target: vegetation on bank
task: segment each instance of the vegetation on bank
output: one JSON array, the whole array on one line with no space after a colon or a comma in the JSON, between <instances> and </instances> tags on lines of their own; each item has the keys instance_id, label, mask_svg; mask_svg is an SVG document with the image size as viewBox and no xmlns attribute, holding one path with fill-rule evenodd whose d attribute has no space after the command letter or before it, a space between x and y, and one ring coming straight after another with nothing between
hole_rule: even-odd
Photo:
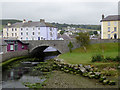
<instances>
[{"instance_id":1,"label":"vegetation on bank","mask_svg":"<svg viewBox=\"0 0 120 90\"><path fill-rule=\"evenodd\" d=\"M28 56L19 56L21 57L16 57L5 61L1 63L0 64L0 68L2 65L2 69L3 68L10 64L11 63L15 62L15 61L23 59L28 58Z\"/></svg>"},{"instance_id":2,"label":"vegetation on bank","mask_svg":"<svg viewBox=\"0 0 120 90\"><path fill-rule=\"evenodd\" d=\"M90 45L86 47L86 53L82 47L80 48L78 48L72 51L74 52L70 53L69 52L64 54L62 54L57 58L63 59L65 63L76 64L91 65L95 67L100 70L103 75L109 76L109 78L114 78L112 79L117 80L118 76L118 71L117 66L118 68L119 63L118 61L114 62L111 62L110 60L106 62L101 61L93 62L92 61L92 56L100 55L104 55L104 58L108 59L108 57L113 58L115 59L118 55L118 43L99 43L101 44L96 44Z\"/></svg>"}]
</instances>

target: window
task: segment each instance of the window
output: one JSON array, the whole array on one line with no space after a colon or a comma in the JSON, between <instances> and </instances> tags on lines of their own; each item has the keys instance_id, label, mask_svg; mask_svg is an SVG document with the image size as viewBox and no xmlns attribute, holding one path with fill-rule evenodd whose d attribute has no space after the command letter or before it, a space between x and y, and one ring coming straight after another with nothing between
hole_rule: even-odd
<instances>
[{"instance_id":1,"label":"window","mask_svg":"<svg viewBox=\"0 0 120 90\"><path fill-rule=\"evenodd\" d=\"M108 32L110 32L110 27L108 27Z\"/></svg>"},{"instance_id":2,"label":"window","mask_svg":"<svg viewBox=\"0 0 120 90\"><path fill-rule=\"evenodd\" d=\"M52 28L50 26L50 31L52 31Z\"/></svg>"},{"instance_id":3,"label":"window","mask_svg":"<svg viewBox=\"0 0 120 90\"><path fill-rule=\"evenodd\" d=\"M16 31L17 31L16 27L15 30Z\"/></svg>"},{"instance_id":4,"label":"window","mask_svg":"<svg viewBox=\"0 0 120 90\"><path fill-rule=\"evenodd\" d=\"M7 35L8 37L8 32Z\"/></svg>"},{"instance_id":5,"label":"window","mask_svg":"<svg viewBox=\"0 0 120 90\"><path fill-rule=\"evenodd\" d=\"M15 33L15 36L17 36L17 33Z\"/></svg>"},{"instance_id":6,"label":"window","mask_svg":"<svg viewBox=\"0 0 120 90\"><path fill-rule=\"evenodd\" d=\"M8 27L7 30L8 32Z\"/></svg>"},{"instance_id":7,"label":"window","mask_svg":"<svg viewBox=\"0 0 120 90\"><path fill-rule=\"evenodd\" d=\"M28 40L28 37L26 37L26 40Z\"/></svg>"},{"instance_id":8,"label":"window","mask_svg":"<svg viewBox=\"0 0 120 90\"><path fill-rule=\"evenodd\" d=\"M51 31L50 34L51 38L53 35Z\"/></svg>"},{"instance_id":9,"label":"window","mask_svg":"<svg viewBox=\"0 0 120 90\"><path fill-rule=\"evenodd\" d=\"M13 45L10 45L10 50L14 50L13 47Z\"/></svg>"},{"instance_id":10,"label":"window","mask_svg":"<svg viewBox=\"0 0 120 90\"><path fill-rule=\"evenodd\" d=\"M43 37L41 37L41 40L43 40Z\"/></svg>"},{"instance_id":11,"label":"window","mask_svg":"<svg viewBox=\"0 0 120 90\"><path fill-rule=\"evenodd\" d=\"M40 35L40 32L38 32L38 35Z\"/></svg>"},{"instance_id":12,"label":"window","mask_svg":"<svg viewBox=\"0 0 120 90\"><path fill-rule=\"evenodd\" d=\"M23 39L21 36L21 41Z\"/></svg>"},{"instance_id":13,"label":"window","mask_svg":"<svg viewBox=\"0 0 120 90\"><path fill-rule=\"evenodd\" d=\"M34 40L34 37L32 37L32 40Z\"/></svg>"},{"instance_id":14,"label":"window","mask_svg":"<svg viewBox=\"0 0 120 90\"><path fill-rule=\"evenodd\" d=\"M22 49L24 49L24 46L22 44Z\"/></svg>"},{"instance_id":15,"label":"window","mask_svg":"<svg viewBox=\"0 0 120 90\"><path fill-rule=\"evenodd\" d=\"M33 36L35 34L33 31Z\"/></svg>"},{"instance_id":16,"label":"window","mask_svg":"<svg viewBox=\"0 0 120 90\"><path fill-rule=\"evenodd\" d=\"M23 29L24 28L21 28L21 32Z\"/></svg>"},{"instance_id":17,"label":"window","mask_svg":"<svg viewBox=\"0 0 120 90\"><path fill-rule=\"evenodd\" d=\"M13 31L14 31L13 27L12 30Z\"/></svg>"},{"instance_id":18,"label":"window","mask_svg":"<svg viewBox=\"0 0 120 90\"><path fill-rule=\"evenodd\" d=\"M118 28L114 27L114 31L117 31L117 29Z\"/></svg>"},{"instance_id":19,"label":"window","mask_svg":"<svg viewBox=\"0 0 120 90\"><path fill-rule=\"evenodd\" d=\"M28 35L28 32L26 32L26 35Z\"/></svg>"},{"instance_id":20,"label":"window","mask_svg":"<svg viewBox=\"0 0 120 90\"><path fill-rule=\"evenodd\" d=\"M34 31L34 28L33 29Z\"/></svg>"},{"instance_id":21,"label":"window","mask_svg":"<svg viewBox=\"0 0 120 90\"><path fill-rule=\"evenodd\" d=\"M108 34L108 39L110 39L110 34Z\"/></svg>"},{"instance_id":22,"label":"window","mask_svg":"<svg viewBox=\"0 0 120 90\"><path fill-rule=\"evenodd\" d=\"M25 29L28 30L28 28Z\"/></svg>"},{"instance_id":23,"label":"window","mask_svg":"<svg viewBox=\"0 0 120 90\"><path fill-rule=\"evenodd\" d=\"M110 26L110 22L108 22L108 26Z\"/></svg>"},{"instance_id":24,"label":"window","mask_svg":"<svg viewBox=\"0 0 120 90\"><path fill-rule=\"evenodd\" d=\"M21 32L21 35L23 35L23 32Z\"/></svg>"},{"instance_id":25,"label":"window","mask_svg":"<svg viewBox=\"0 0 120 90\"><path fill-rule=\"evenodd\" d=\"M40 30L40 28L37 29Z\"/></svg>"},{"instance_id":26,"label":"window","mask_svg":"<svg viewBox=\"0 0 120 90\"><path fill-rule=\"evenodd\" d=\"M12 36L14 36L14 33L12 33Z\"/></svg>"},{"instance_id":27,"label":"window","mask_svg":"<svg viewBox=\"0 0 120 90\"><path fill-rule=\"evenodd\" d=\"M117 26L117 22L115 20L114 25Z\"/></svg>"}]
</instances>

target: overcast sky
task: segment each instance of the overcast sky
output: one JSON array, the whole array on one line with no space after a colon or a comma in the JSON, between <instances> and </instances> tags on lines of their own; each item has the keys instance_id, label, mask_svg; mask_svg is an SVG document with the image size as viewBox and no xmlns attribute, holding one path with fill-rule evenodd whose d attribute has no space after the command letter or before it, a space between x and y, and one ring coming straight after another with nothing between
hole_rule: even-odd
<instances>
[{"instance_id":1,"label":"overcast sky","mask_svg":"<svg viewBox=\"0 0 120 90\"><path fill-rule=\"evenodd\" d=\"M0 11L2 8L2 18L5 19L17 19L21 20L26 19L27 21L30 20L35 21L39 21L41 19L45 19L45 21L50 22L66 23L71 24L100 24L100 22L102 14L105 14L105 16L111 15L115 15L118 14L118 4L117 0L114 1L116 2L108 2L110 1L102 2L87 2L89 1L84 2L80 2L79 0L62 1L54 1L50 2L50 0L45 2L43 2L43 0L39 1L41 2L34 2L36 1L28 2L1 2L0 5ZM102 0L98 0L100 1Z\"/></svg>"}]
</instances>

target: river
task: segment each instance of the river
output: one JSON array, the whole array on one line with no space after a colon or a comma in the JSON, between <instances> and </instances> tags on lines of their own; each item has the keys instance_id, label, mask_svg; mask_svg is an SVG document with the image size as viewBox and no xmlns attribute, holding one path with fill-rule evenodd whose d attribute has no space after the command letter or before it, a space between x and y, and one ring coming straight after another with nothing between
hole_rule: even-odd
<instances>
[{"instance_id":1,"label":"river","mask_svg":"<svg viewBox=\"0 0 120 90\"><path fill-rule=\"evenodd\" d=\"M31 72L32 67L33 67L40 63L40 62L25 61L23 62L19 62L19 64L14 67L10 69L4 70L2 73L2 88L29 88L24 86L26 85L22 84L25 82L34 83L41 83L45 81L46 80L45 75L42 74L42 71L38 76L36 75L31 75L32 70ZM56 54L54 57L54 55L52 56L48 56L44 57L44 61L50 59L54 58L55 56L56 58Z\"/></svg>"}]
</instances>

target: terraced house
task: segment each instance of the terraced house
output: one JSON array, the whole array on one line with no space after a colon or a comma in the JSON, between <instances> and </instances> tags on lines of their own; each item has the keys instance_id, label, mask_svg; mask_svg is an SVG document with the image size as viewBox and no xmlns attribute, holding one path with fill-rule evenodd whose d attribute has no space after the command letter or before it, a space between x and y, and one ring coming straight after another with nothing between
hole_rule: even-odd
<instances>
[{"instance_id":1,"label":"terraced house","mask_svg":"<svg viewBox=\"0 0 120 90\"><path fill-rule=\"evenodd\" d=\"M101 26L101 39L116 39L120 38L120 34L119 30L120 26L120 15L112 15L105 17L103 16L105 15L102 15Z\"/></svg>"},{"instance_id":2,"label":"terraced house","mask_svg":"<svg viewBox=\"0 0 120 90\"><path fill-rule=\"evenodd\" d=\"M57 38L57 28L52 25L48 23L46 23L44 19L40 19L40 21L36 22L28 21L27 23L26 20L23 20L23 22L18 22L14 24L11 25L9 22L3 29L3 38L15 38L19 40L56 40Z\"/></svg>"}]
</instances>

